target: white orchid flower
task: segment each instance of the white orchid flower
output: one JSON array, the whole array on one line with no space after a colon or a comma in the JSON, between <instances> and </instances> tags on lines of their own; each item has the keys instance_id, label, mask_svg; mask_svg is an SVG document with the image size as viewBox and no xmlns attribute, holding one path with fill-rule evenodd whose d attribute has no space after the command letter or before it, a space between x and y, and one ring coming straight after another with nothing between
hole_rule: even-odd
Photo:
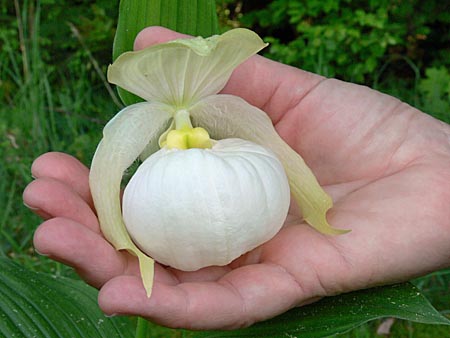
<instances>
[{"instance_id":1,"label":"white orchid flower","mask_svg":"<svg viewBox=\"0 0 450 338\"><path fill-rule=\"evenodd\" d=\"M176 216L169 218L171 223L183 223L185 219L208 218L207 223L217 225L214 214L231 215L236 202L225 212L219 210L213 199L210 204L205 202L208 197L208 185L201 182L184 186L182 182L164 185L157 183L165 181L147 177L169 172L169 163L177 163L176 176L202 166L202 161L209 161L212 155L233 153L229 161L237 162L236 158L248 158L250 164L261 168L256 170L261 179L261 183L245 184L245 189L227 182L215 183L229 190L232 197L239 199L240 193L255 196L264 191L274 199L265 202L270 212L264 213L260 210L250 210L238 219L230 217L238 222L255 214L264 214L253 219L255 224L264 223L264 217L278 223L271 231L269 225L260 226L268 233L260 236L258 241L247 240L247 251L269 239L282 226L291 194L298 205L305 221L323 234L339 234L345 231L332 228L326 220L326 211L332 207L332 199L326 194L300 156L285 143L276 132L269 117L262 111L237 96L218 94L225 85L236 67L266 46L256 33L246 29L233 29L219 36L205 38L180 39L149 47L141 51L124 53L108 68L108 80L124 89L141 97L147 101L128 106L122 110L105 126L102 139L93 158L90 176L90 186L101 229L105 237L118 250L127 250L139 259L142 280L148 296L151 292L153 280L153 259L147 255L153 248L164 250L170 243L159 243L158 231L175 231L156 228L151 237L155 240L148 250L144 241L139 241L139 231L130 236L129 232L133 227L142 228L141 221L158 222L159 213L163 217L171 212L166 206L174 204ZM125 226L121 205L121 183L123 174L139 156L145 162L141 165L154 173L140 174L155 186L156 192L147 200L142 179L130 189L130 198L124 198L124 213L132 224L136 218L137 225ZM162 189L177 190L172 192L184 199L181 206L167 198L159 202L158 194ZM198 186L202 186L203 209L188 201ZM235 229L248 228L249 237L257 237L258 228L243 222ZM225 264L237 254L245 253L235 252L223 260L213 260L213 264ZM159 158L166 158L164 166L154 170ZM199 264L180 264L181 268L196 269ZM236 165L235 172L247 171L242 164ZM206 250L203 256L219 255L223 250L214 254ZM167 255L162 254L158 259L167 264ZM201 242L198 234L200 230L190 236ZM189 261L195 260L192 256L177 258ZM187 247L202 247L203 243L191 244ZM189 214L189 208L196 209L194 215ZM202 174L209 174L216 169L209 169ZM245 175L237 174L243 183ZM177 160L167 160L168 154ZM213 241L212 237L205 236L206 240ZM183 242L187 235L179 236ZM253 195L251 189L256 189L257 193ZM231 250L231 243L225 251ZM137 204L133 204L132 200L138 200ZM194 255L202 255L201 250Z\"/></svg>"}]
</instances>

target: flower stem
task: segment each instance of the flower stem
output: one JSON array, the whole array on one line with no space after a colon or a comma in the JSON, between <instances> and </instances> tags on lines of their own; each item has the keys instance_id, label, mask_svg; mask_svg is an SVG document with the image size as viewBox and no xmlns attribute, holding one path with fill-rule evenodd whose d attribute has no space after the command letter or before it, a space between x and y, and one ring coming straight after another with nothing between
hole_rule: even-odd
<instances>
[{"instance_id":1,"label":"flower stem","mask_svg":"<svg viewBox=\"0 0 450 338\"><path fill-rule=\"evenodd\" d=\"M137 322L135 337L136 338L145 338L147 337L148 325L148 321L145 319L141 317L138 317Z\"/></svg>"}]
</instances>

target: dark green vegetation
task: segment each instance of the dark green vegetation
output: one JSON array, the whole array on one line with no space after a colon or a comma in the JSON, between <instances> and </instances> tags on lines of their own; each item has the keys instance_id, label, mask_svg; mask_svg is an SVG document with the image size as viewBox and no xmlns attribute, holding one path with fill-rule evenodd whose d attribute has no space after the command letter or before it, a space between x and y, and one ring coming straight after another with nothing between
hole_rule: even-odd
<instances>
[{"instance_id":1,"label":"dark green vegetation","mask_svg":"<svg viewBox=\"0 0 450 338\"><path fill-rule=\"evenodd\" d=\"M118 111L120 104L114 89L107 84L104 77L106 66L110 63L118 9L117 1L63 0L0 0L0 255L10 258L31 270L49 272L59 276L75 277L71 269L34 254L32 246L33 233L40 220L24 207L21 200L22 191L31 178L29 169L34 158L47 151L64 151L75 155L87 165L101 136L103 125ZM251 27L272 44L264 53L268 57L328 76L364 84L392 94L438 118L450 123L450 42L450 11L444 1L399 0L395 1L347 1L325 0L298 1L286 0L262 1L217 1L222 30L237 26ZM438 309L448 314L450 310L450 271L440 271L415 282ZM391 329L393 337L442 337L450 335L448 327L413 324L405 321L396 321ZM373 322L348 333L348 337L374 337L379 322ZM150 337L178 337L181 332L155 328Z\"/></svg>"},{"instance_id":2,"label":"dark green vegetation","mask_svg":"<svg viewBox=\"0 0 450 338\"><path fill-rule=\"evenodd\" d=\"M343 0L307 1L276 0L270 1L254 1L228 1L226 16L221 20L229 25L242 25L250 27L264 37L271 45L262 53L267 57L327 76L367 85L371 87L391 94L450 123L449 103L450 97L450 33L448 29L450 22L449 5L439 1L402 0L358 1Z\"/></svg>"},{"instance_id":3,"label":"dark green vegetation","mask_svg":"<svg viewBox=\"0 0 450 338\"><path fill-rule=\"evenodd\" d=\"M57 277L46 274L32 272L19 266L9 259L0 258L1 279L0 288L1 301L0 310L2 321L0 328L0 337L73 337L83 338L87 337L118 338L132 337L134 329L132 324L126 317L106 318L98 307L89 306L97 301L97 291L83 282L63 277ZM20 289L20 293L14 292ZM16 320L19 316L20 320Z\"/></svg>"}]
</instances>

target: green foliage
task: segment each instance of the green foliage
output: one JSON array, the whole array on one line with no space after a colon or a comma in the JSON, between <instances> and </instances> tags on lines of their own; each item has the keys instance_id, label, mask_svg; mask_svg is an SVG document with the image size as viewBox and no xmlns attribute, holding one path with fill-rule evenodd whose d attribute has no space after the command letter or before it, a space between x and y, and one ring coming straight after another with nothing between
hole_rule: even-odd
<instances>
[{"instance_id":1,"label":"green foliage","mask_svg":"<svg viewBox=\"0 0 450 338\"><path fill-rule=\"evenodd\" d=\"M425 72L426 77L420 80L418 87L422 101L421 106L424 111L449 123L450 123L450 71L442 66L438 68L436 67L427 68Z\"/></svg>"},{"instance_id":2,"label":"green foliage","mask_svg":"<svg viewBox=\"0 0 450 338\"><path fill-rule=\"evenodd\" d=\"M450 325L450 321L438 313L412 284L399 284L391 286L358 291L334 297L329 297L311 305L293 309L282 315L245 329L232 331L205 332L194 335L197 337L211 338L216 337L283 337L287 336L315 338L326 337L345 332L370 320L388 316L420 322Z\"/></svg>"},{"instance_id":3,"label":"green foliage","mask_svg":"<svg viewBox=\"0 0 450 338\"><path fill-rule=\"evenodd\" d=\"M449 46L445 46L444 40L432 33L432 26L443 27L450 22L449 15L445 15L445 5L439 1L374 1L329 0L322 1L290 0L263 1L266 6L260 9L253 10L252 5L248 6L242 20L245 24L258 29L272 45L266 55L276 60L331 77L336 77L353 82L370 83L378 70L386 61L404 56L409 58L416 64L420 65L434 57L441 58L437 53L428 49L427 44L444 47L449 53ZM442 59L441 62L450 62ZM448 37L448 31L444 34Z\"/></svg>"},{"instance_id":4,"label":"green foliage","mask_svg":"<svg viewBox=\"0 0 450 338\"><path fill-rule=\"evenodd\" d=\"M0 258L0 268L2 272L0 276L0 318L2 318L2 325L0 325L0 337L40 337L44 338L69 337L107 338L111 337L124 338L132 337L133 328L130 321L126 318L107 318L99 309L97 303L97 290L80 281L28 271L8 259Z\"/></svg>"},{"instance_id":5,"label":"green foliage","mask_svg":"<svg viewBox=\"0 0 450 338\"><path fill-rule=\"evenodd\" d=\"M236 10L233 17L240 19L242 25L246 25L259 32L271 45L263 54L269 58L329 77L335 77L348 81L365 84L395 96L444 121L450 121L450 104L448 100L446 79L450 65L449 25L450 15L443 2L434 0L424 2L417 0L382 1L318 0L267 0L238 2L243 6L232 7L229 0L224 8Z\"/></svg>"},{"instance_id":6,"label":"green foliage","mask_svg":"<svg viewBox=\"0 0 450 338\"><path fill-rule=\"evenodd\" d=\"M117 109L98 79L91 81L94 76L91 63L79 63L79 67L65 66L57 66L53 63L43 37L41 27L43 9L37 1L17 1L3 3L0 16L2 21L9 22L11 26L0 26L0 157L2 161L0 168L1 183L0 188L0 255L11 257L31 269L49 271L56 273L67 273L68 269L35 255L31 243L33 234L39 219L23 207L21 195L25 187L31 180L30 168L33 160L45 151L64 151L74 154L85 163L89 163L104 124ZM69 59L74 55L69 53L65 57ZM78 43L77 39L72 38L73 43ZM18 5L10 7L11 3Z\"/></svg>"},{"instance_id":7,"label":"green foliage","mask_svg":"<svg viewBox=\"0 0 450 338\"><path fill-rule=\"evenodd\" d=\"M6 48L11 51L18 62L13 69L17 74L22 63L24 67L24 76L27 76L29 72L25 66L32 59L31 50L37 51L51 83L61 85L59 79L69 73L77 74L81 70L93 86L99 85L101 81L95 71L89 56L91 52L96 59L100 59L103 71L111 61L112 46L115 30L118 5L117 1L102 0L98 1L84 0L75 1L71 0L5 0L1 3L0 16L0 47L2 51ZM0 84L0 98L10 99L10 94L16 91L18 83L10 82L7 76L5 83ZM11 65L10 60L2 59L3 53L0 59L0 68L9 69ZM82 48L80 41L74 34L73 27L75 27L85 44L86 48Z\"/></svg>"},{"instance_id":8,"label":"green foliage","mask_svg":"<svg viewBox=\"0 0 450 338\"><path fill-rule=\"evenodd\" d=\"M41 0L40 5L42 9L41 32L41 43L44 48L43 53L43 59L51 61L53 65L60 66L69 62L69 66L80 67L80 63L86 63L86 51L80 48L79 40L73 38L73 32L70 28L69 23L74 25L79 31L89 48L98 58L106 60L110 59L111 55L111 50L115 29L118 5L118 1L100 0L95 1L85 0L76 1L76 6L72 0ZM55 24L59 23L56 30Z\"/></svg>"}]
</instances>

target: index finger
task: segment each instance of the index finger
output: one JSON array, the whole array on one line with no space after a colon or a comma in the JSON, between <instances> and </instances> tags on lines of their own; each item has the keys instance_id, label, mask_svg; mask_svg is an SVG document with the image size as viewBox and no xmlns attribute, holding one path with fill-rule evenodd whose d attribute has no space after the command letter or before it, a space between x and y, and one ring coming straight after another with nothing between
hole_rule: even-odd
<instances>
[{"instance_id":1,"label":"index finger","mask_svg":"<svg viewBox=\"0 0 450 338\"><path fill-rule=\"evenodd\" d=\"M93 203L89 186L89 169L74 157L64 153L56 152L49 152L40 156L33 162L31 170L33 178L52 178L64 183L74 190L93 209Z\"/></svg>"}]
</instances>

